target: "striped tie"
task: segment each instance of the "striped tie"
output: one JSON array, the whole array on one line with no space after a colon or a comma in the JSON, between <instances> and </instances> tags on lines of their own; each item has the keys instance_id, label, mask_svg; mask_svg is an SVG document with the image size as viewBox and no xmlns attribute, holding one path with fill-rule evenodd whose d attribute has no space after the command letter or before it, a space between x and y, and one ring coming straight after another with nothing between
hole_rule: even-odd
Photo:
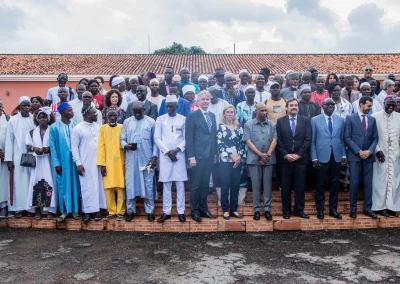
<instances>
[{"instance_id":1,"label":"striped tie","mask_svg":"<svg viewBox=\"0 0 400 284\"><path fill-rule=\"evenodd\" d=\"M212 123L209 113L210 112L205 112L206 120L209 132L211 133Z\"/></svg>"}]
</instances>

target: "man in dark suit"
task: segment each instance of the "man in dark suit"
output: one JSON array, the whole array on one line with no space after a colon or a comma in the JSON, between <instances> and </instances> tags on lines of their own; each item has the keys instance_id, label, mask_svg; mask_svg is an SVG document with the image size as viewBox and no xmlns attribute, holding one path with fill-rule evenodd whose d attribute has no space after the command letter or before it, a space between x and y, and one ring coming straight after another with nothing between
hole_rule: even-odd
<instances>
[{"instance_id":1,"label":"man in dark suit","mask_svg":"<svg viewBox=\"0 0 400 284\"><path fill-rule=\"evenodd\" d=\"M192 177L192 183L190 197L191 216L194 221L201 222L201 217L216 218L209 212L207 204L207 195L209 188L209 180L213 164L216 160L217 150L217 139L216 134L217 128L214 114L208 111L208 107L210 103L211 96L208 91L201 91L198 95L198 102L200 109L193 112L188 115L186 120L185 135L187 155L193 172Z\"/></svg>"},{"instance_id":2,"label":"man in dark suit","mask_svg":"<svg viewBox=\"0 0 400 284\"><path fill-rule=\"evenodd\" d=\"M177 96L178 100L177 113L182 115L186 117L190 112L190 104L187 100L180 97L179 93L180 85L177 83L172 83L169 85L169 89L170 95L174 95ZM166 106L166 100L163 100L160 107L158 115L159 116L163 115L167 113Z\"/></svg>"},{"instance_id":3,"label":"man in dark suit","mask_svg":"<svg viewBox=\"0 0 400 284\"><path fill-rule=\"evenodd\" d=\"M291 194L292 180L294 185L295 200L294 211L294 215L299 217L309 219L308 215L304 213L305 199L304 189L307 165L309 160L309 150L312 137L310 119L304 116L298 115L298 99L292 98L286 102L287 115L278 119L276 128L278 137L277 152L278 163L280 164L281 190L283 217L288 220L291 215Z\"/></svg>"},{"instance_id":4,"label":"man in dark suit","mask_svg":"<svg viewBox=\"0 0 400 284\"><path fill-rule=\"evenodd\" d=\"M372 190L373 162L376 160L373 154L378 143L379 138L377 128L375 117L367 116L373 105L373 98L364 96L359 99L359 111L347 117L345 121L345 130L344 139L347 146L347 158L349 163L350 171L350 218L356 218L357 203L358 189L360 178L363 177L364 193L364 215L368 216L374 219L378 218L372 210Z\"/></svg>"},{"instance_id":5,"label":"man in dark suit","mask_svg":"<svg viewBox=\"0 0 400 284\"><path fill-rule=\"evenodd\" d=\"M175 75L173 67L172 67L169 66L164 69L164 82L160 83L159 86L159 94L165 97L170 94L170 89L169 91L170 86L173 82L172 80L174 75Z\"/></svg>"},{"instance_id":6,"label":"man in dark suit","mask_svg":"<svg viewBox=\"0 0 400 284\"><path fill-rule=\"evenodd\" d=\"M330 98L326 98L323 103L323 113L311 119L312 132L311 159L315 169L316 181L316 190L315 199L317 210L317 218L324 219L325 197L325 186L329 187L329 207L330 211L329 215L337 219L342 219L342 216L337 212L338 202L338 194L340 183L341 166L347 164L345 147L343 139L344 133L344 119L338 116L333 114L335 107L335 102Z\"/></svg>"},{"instance_id":7,"label":"man in dark suit","mask_svg":"<svg viewBox=\"0 0 400 284\"><path fill-rule=\"evenodd\" d=\"M138 99L139 102L140 100L143 104L143 111L144 115L148 116L155 120L156 120L158 116L157 105L152 103L146 99L147 94L147 90L146 86L142 85L141 85L137 87L136 95ZM133 102L128 105L126 113L126 118L133 116L133 108L134 102Z\"/></svg>"}]
</instances>

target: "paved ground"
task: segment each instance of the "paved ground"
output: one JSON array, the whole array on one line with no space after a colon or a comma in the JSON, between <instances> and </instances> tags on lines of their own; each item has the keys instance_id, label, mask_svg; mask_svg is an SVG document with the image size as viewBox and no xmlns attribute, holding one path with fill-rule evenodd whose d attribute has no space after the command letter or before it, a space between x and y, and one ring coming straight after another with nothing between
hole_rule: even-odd
<instances>
[{"instance_id":1,"label":"paved ground","mask_svg":"<svg viewBox=\"0 0 400 284\"><path fill-rule=\"evenodd\" d=\"M168 283L216 283L220 284L229 283L364 283L372 282L387 283L400 283L400 229L335 231L248 233L178 234L151 234L120 232L77 232L57 230L53 231L40 230L0 229L0 283Z\"/></svg>"}]
</instances>

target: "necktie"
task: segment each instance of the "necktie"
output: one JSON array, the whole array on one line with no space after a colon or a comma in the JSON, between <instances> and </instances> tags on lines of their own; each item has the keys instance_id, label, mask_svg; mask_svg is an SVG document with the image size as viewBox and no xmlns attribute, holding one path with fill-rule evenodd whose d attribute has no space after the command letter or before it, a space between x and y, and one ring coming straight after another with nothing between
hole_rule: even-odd
<instances>
[{"instance_id":1,"label":"necktie","mask_svg":"<svg viewBox=\"0 0 400 284\"><path fill-rule=\"evenodd\" d=\"M205 112L206 120L209 132L211 133L212 123L211 119L208 112Z\"/></svg>"},{"instance_id":2,"label":"necktie","mask_svg":"<svg viewBox=\"0 0 400 284\"><path fill-rule=\"evenodd\" d=\"M365 116L367 115L362 115L362 127L365 134L366 132L366 120Z\"/></svg>"},{"instance_id":3,"label":"necktie","mask_svg":"<svg viewBox=\"0 0 400 284\"><path fill-rule=\"evenodd\" d=\"M291 128L293 138L295 135L296 127L295 122L295 118L291 118Z\"/></svg>"},{"instance_id":4,"label":"necktie","mask_svg":"<svg viewBox=\"0 0 400 284\"><path fill-rule=\"evenodd\" d=\"M331 136L332 136L333 130L332 120L330 116L328 119L328 128Z\"/></svg>"}]
</instances>

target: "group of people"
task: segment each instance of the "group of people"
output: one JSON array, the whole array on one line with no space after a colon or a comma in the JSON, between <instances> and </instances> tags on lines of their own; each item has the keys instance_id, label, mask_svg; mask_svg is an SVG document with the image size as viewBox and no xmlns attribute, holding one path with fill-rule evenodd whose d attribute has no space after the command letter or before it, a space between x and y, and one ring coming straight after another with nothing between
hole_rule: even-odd
<instances>
[{"instance_id":1,"label":"group of people","mask_svg":"<svg viewBox=\"0 0 400 284\"><path fill-rule=\"evenodd\" d=\"M392 73L381 83L372 77L373 67L366 64L363 77L329 74L326 78L319 76L317 68L311 67L303 73L288 71L285 76L271 74L269 68L263 68L254 77L246 70L239 71L239 83L234 75L220 68L208 76L182 68L177 76L172 67L166 67L162 81L152 72L126 78L116 75L110 77L110 91L104 90L104 78L81 79L74 89L67 87L68 75L63 73L57 77L58 85L48 90L47 98L22 96L11 117L3 112L3 103L0 99L0 217L22 217L25 213L38 219L45 213L49 219L59 212L58 222L63 222L69 215L76 220L83 218L84 223L102 219L101 209L107 209L107 218L131 221L137 211L137 198L144 198L144 208L149 221L154 221L154 202L157 198L157 181L163 184L163 215L156 220L161 223L171 218L173 182L177 192L176 204L179 221L185 222L185 181L191 180L190 211L192 220L199 222L204 218L217 218L208 210L207 195L213 187L217 191L224 219L244 217L237 211L247 190L252 188L254 220L260 220L262 212L267 220L271 220L272 179L280 178L283 217L288 220L292 215L304 218L310 218L305 212L305 190L315 188L315 201L318 219L324 219L325 205L325 191L329 191L329 215L337 219L343 218L338 210L338 194L341 186L350 188L350 218L356 218L358 191L361 185L364 191L364 215L377 219L376 212L386 217L395 216L400 209L400 116L399 83ZM294 190L294 209L290 202Z\"/></svg>"}]
</instances>

